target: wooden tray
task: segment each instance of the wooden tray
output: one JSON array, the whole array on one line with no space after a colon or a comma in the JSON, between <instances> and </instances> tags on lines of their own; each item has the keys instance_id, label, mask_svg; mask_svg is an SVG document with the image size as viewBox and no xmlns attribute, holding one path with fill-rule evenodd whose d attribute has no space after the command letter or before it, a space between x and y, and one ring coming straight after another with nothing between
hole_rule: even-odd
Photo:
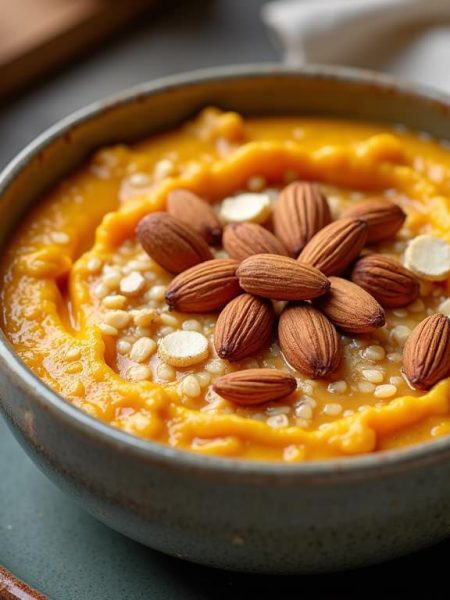
<instances>
[{"instance_id":1,"label":"wooden tray","mask_svg":"<svg viewBox=\"0 0 450 600\"><path fill-rule=\"evenodd\" d=\"M131 21L146 10L161 3L160 0L0 0L0 99L16 91L89 48Z\"/></svg>"}]
</instances>

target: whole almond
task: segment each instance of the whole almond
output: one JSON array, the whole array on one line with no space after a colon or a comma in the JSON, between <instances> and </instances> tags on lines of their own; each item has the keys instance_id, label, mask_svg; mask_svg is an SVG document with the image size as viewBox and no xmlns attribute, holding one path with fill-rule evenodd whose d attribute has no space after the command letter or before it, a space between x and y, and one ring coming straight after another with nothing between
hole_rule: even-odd
<instances>
[{"instance_id":1,"label":"whole almond","mask_svg":"<svg viewBox=\"0 0 450 600\"><path fill-rule=\"evenodd\" d=\"M450 320L447 316L440 314L434 314L424 320L413 330L405 344L403 352L403 369L409 380L415 387L425 390L430 388L441 380L450 375Z\"/></svg>"},{"instance_id":2,"label":"whole almond","mask_svg":"<svg viewBox=\"0 0 450 600\"><path fill-rule=\"evenodd\" d=\"M375 198L359 202L345 211L342 216L364 219L368 225L367 243L374 243L393 238L402 226L406 218L405 214L399 206L388 200L383 198Z\"/></svg>"},{"instance_id":3,"label":"whole almond","mask_svg":"<svg viewBox=\"0 0 450 600\"><path fill-rule=\"evenodd\" d=\"M318 310L309 304L305 303L286 307L279 318L278 334L281 349L287 361L296 369L307 376L313 379L325 377L335 372L340 364L342 356L342 349L339 337L334 325Z\"/></svg>"},{"instance_id":4,"label":"whole almond","mask_svg":"<svg viewBox=\"0 0 450 600\"><path fill-rule=\"evenodd\" d=\"M250 406L280 399L285 397L292 393L296 388L296 380L292 375L275 369L263 368L255 368L232 372L217 379L213 384L213 388L216 393L228 400L244 406Z\"/></svg>"},{"instance_id":5,"label":"whole almond","mask_svg":"<svg viewBox=\"0 0 450 600\"><path fill-rule=\"evenodd\" d=\"M383 307L396 308L406 306L414 301L418 297L419 291L419 282L413 273L407 269L396 259L382 255L373 254L364 256L357 261L353 269L351 277L352 281L364 289L374 297Z\"/></svg>"},{"instance_id":6,"label":"whole almond","mask_svg":"<svg viewBox=\"0 0 450 600\"><path fill-rule=\"evenodd\" d=\"M269 231L259 224L254 223L228 224L224 230L223 239L223 246L231 258L241 261L250 256L256 254L277 254L287 256L287 252L280 241Z\"/></svg>"},{"instance_id":7,"label":"whole almond","mask_svg":"<svg viewBox=\"0 0 450 600\"><path fill-rule=\"evenodd\" d=\"M275 312L270 302L247 294L242 294L227 304L220 314L215 327L214 338L214 343L217 354L222 358L231 361L238 361L255 354L267 344L271 336L275 319Z\"/></svg>"},{"instance_id":8,"label":"whole almond","mask_svg":"<svg viewBox=\"0 0 450 600\"><path fill-rule=\"evenodd\" d=\"M222 235L222 225L216 213L210 204L189 190L181 189L176 189L169 193L167 200L167 210L172 216L176 217L191 227L205 239L208 244L213 245L219 245Z\"/></svg>"},{"instance_id":9,"label":"whole almond","mask_svg":"<svg viewBox=\"0 0 450 600\"><path fill-rule=\"evenodd\" d=\"M197 232L177 218L172 216L165 212L156 212L148 215L139 222L136 231L137 238L145 251L156 263L171 273L179 273L199 263L211 259L212 255L206 242Z\"/></svg>"},{"instance_id":10,"label":"whole almond","mask_svg":"<svg viewBox=\"0 0 450 600\"><path fill-rule=\"evenodd\" d=\"M310 240L301 253L298 259L301 263L309 264L315 267L321 271L326 275L336 275L341 273L356 259L363 247L366 241L368 227L366 222L360 219L348 218L343 218L328 225L321 230Z\"/></svg>"},{"instance_id":11,"label":"whole almond","mask_svg":"<svg viewBox=\"0 0 450 600\"><path fill-rule=\"evenodd\" d=\"M331 288L328 294L322 298L318 298L315 302L317 307L331 320L333 324L341 330L347 333L368 333L384 325L385 321L384 310L374 298L363 289L354 283L337 277L330 277Z\"/></svg>"},{"instance_id":12,"label":"whole almond","mask_svg":"<svg viewBox=\"0 0 450 600\"><path fill-rule=\"evenodd\" d=\"M291 255L296 257L314 235L331 221L330 209L327 201L318 184L306 182L294 182L283 189L280 193L273 209L273 220L275 234L283 243Z\"/></svg>"},{"instance_id":13,"label":"whole almond","mask_svg":"<svg viewBox=\"0 0 450 600\"><path fill-rule=\"evenodd\" d=\"M183 312L200 313L212 311L220 309L241 292L236 274L237 261L230 259L213 259L195 266L181 273L172 280L166 292L166 301L170 310L175 310Z\"/></svg>"},{"instance_id":14,"label":"whole almond","mask_svg":"<svg viewBox=\"0 0 450 600\"><path fill-rule=\"evenodd\" d=\"M315 298L326 293L330 285L328 279L322 273L312 266L301 264L293 258L271 254L258 254L249 257L240 264L236 272L239 279L240 286L249 293L275 300L301 300Z\"/></svg>"}]
</instances>

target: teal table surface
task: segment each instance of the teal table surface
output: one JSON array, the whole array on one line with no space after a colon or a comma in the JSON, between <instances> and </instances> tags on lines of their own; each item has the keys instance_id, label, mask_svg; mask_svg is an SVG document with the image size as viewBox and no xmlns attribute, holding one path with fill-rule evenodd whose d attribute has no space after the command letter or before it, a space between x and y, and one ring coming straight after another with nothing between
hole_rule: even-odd
<instances>
[{"instance_id":1,"label":"teal table surface","mask_svg":"<svg viewBox=\"0 0 450 600\"><path fill-rule=\"evenodd\" d=\"M448 598L447 564L450 544L444 543L411 556L375 567L339 574L308 576L267 576L232 573L203 567L162 555L128 539L98 522L62 493L37 469L13 437L4 421L0 419L0 564L53 600L234 600L247 599L295 600L314 594L314 598L347 599L378 596L383 599L402 598L408 593L411 598Z\"/></svg>"}]
</instances>

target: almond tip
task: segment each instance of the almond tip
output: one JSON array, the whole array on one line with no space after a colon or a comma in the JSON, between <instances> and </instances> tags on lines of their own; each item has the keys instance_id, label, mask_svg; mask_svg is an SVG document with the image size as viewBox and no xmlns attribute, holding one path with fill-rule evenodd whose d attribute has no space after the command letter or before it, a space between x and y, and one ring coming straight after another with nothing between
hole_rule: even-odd
<instances>
[{"instance_id":1,"label":"almond tip","mask_svg":"<svg viewBox=\"0 0 450 600\"><path fill-rule=\"evenodd\" d=\"M168 291L165 296L165 300L168 306L169 310L174 310L176 305L176 304L173 292Z\"/></svg>"},{"instance_id":2,"label":"almond tip","mask_svg":"<svg viewBox=\"0 0 450 600\"><path fill-rule=\"evenodd\" d=\"M377 313L373 320L373 325L377 327L377 328L381 327L385 325L385 315L384 311L379 311L381 312Z\"/></svg>"},{"instance_id":3,"label":"almond tip","mask_svg":"<svg viewBox=\"0 0 450 600\"><path fill-rule=\"evenodd\" d=\"M224 345L218 349L217 353L219 357L226 360L230 360L232 356L233 352L231 348L225 345Z\"/></svg>"},{"instance_id":4,"label":"almond tip","mask_svg":"<svg viewBox=\"0 0 450 600\"><path fill-rule=\"evenodd\" d=\"M356 217L355 220L360 226L363 229L367 230L368 228L368 224L367 219L360 217Z\"/></svg>"}]
</instances>

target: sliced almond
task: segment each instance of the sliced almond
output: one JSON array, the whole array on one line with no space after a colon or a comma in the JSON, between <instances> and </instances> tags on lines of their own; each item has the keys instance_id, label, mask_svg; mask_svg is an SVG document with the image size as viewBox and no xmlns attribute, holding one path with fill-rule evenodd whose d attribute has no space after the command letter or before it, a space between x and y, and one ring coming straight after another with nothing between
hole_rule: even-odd
<instances>
[{"instance_id":1,"label":"sliced almond","mask_svg":"<svg viewBox=\"0 0 450 600\"><path fill-rule=\"evenodd\" d=\"M403 369L409 380L415 387L426 390L430 388L441 380L450 375L450 320L446 315L436 314L428 317L415 328L406 342L403 352Z\"/></svg>"},{"instance_id":2,"label":"sliced almond","mask_svg":"<svg viewBox=\"0 0 450 600\"><path fill-rule=\"evenodd\" d=\"M438 308L438 312L439 312L449 317L450 317L450 298L448 298L442 302L441 303Z\"/></svg>"},{"instance_id":3,"label":"sliced almond","mask_svg":"<svg viewBox=\"0 0 450 600\"><path fill-rule=\"evenodd\" d=\"M285 397L292 393L296 388L296 379L291 375L282 371L264 368L262 369L257 368L233 372L223 376L216 380L213 386L214 391L227 400L234 402L243 406L250 406L280 399Z\"/></svg>"},{"instance_id":4,"label":"sliced almond","mask_svg":"<svg viewBox=\"0 0 450 600\"><path fill-rule=\"evenodd\" d=\"M328 225L319 231L308 243L303 250L298 258L299 262L311 265L322 271L326 275L336 275L341 273L356 259L363 247L366 241L368 228L367 223L363 220L351 218L343 218Z\"/></svg>"},{"instance_id":5,"label":"sliced almond","mask_svg":"<svg viewBox=\"0 0 450 600\"><path fill-rule=\"evenodd\" d=\"M287 307L281 315L278 328L280 347L287 361L297 370L313 379L325 377L335 372L340 364L342 356L342 349L339 337L335 328L332 324L320 311L308 304L304 303Z\"/></svg>"},{"instance_id":6,"label":"sliced almond","mask_svg":"<svg viewBox=\"0 0 450 600\"><path fill-rule=\"evenodd\" d=\"M231 258L241 261L250 256L256 254L264 254L262 253L288 255L281 242L269 231L262 226L255 223L234 223L226 226L223 236L223 246Z\"/></svg>"},{"instance_id":7,"label":"sliced almond","mask_svg":"<svg viewBox=\"0 0 450 600\"><path fill-rule=\"evenodd\" d=\"M222 202L220 213L221 219L226 223L239 223L246 222L263 223L267 220L271 213L271 204L270 195L263 193L244 193L231 197L225 198Z\"/></svg>"},{"instance_id":8,"label":"sliced almond","mask_svg":"<svg viewBox=\"0 0 450 600\"><path fill-rule=\"evenodd\" d=\"M170 309L183 312L202 313L213 311L221 308L238 295L241 291L236 273L238 262L232 259L215 259L204 262L181 273L172 280L166 292L166 301Z\"/></svg>"},{"instance_id":9,"label":"sliced almond","mask_svg":"<svg viewBox=\"0 0 450 600\"><path fill-rule=\"evenodd\" d=\"M327 277L314 267L300 263L294 259L283 256L271 254L257 254L245 259L239 266L236 273L239 279L240 287L251 294L277 300L301 300L315 298L326 293L330 285Z\"/></svg>"},{"instance_id":10,"label":"sliced almond","mask_svg":"<svg viewBox=\"0 0 450 600\"><path fill-rule=\"evenodd\" d=\"M167 199L167 211L173 216L179 219L191 227L205 239L208 244L213 245L219 245L222 235L222 226L216 213L210 204L189 190L181 189L171 191Z\"/></svg>"},{"instance_id":11,"label":"sliced almond","mask_svg":"<svg viewBox=\"0 0 450 600\"><path fill-rule=\"evenodd\" d=\"M158 356L165 362L175 367L185 367L194 365L207 359L209 352L207 338L201 333L194 331L188 331L180 330L169 334L162 338L158 347Z\"/></svg>"},{"instance_id":12,"label":"sliced almond","mask_svg":"<svg viewBox=\"0 0 450 600\"><path fill-rule=\"evenodd\" d=\"M443 281L450 276L450 245L444 240L427 234L417 236L417 237L410 241L404 255L405 266L413 271L420 278L433 281Z\"/></svg>"},{"instance_id":13,"label":"sliced almond","mask_svg":"<svg viewBox=\"0 0 450 600\"><path fill-rule=\"evenodd\" d=\"M171 273L179 273L201 262L211 259L212 255L206 242L197 232L180 220L164 212L156 212L148 215L139 222L136 230L137 238L148 255L159 265Z\"/></svg>"},{"instance_id":14,"label":"sliced almond","mask_svg":"<svg viewBox=\"0 0 450 600\"><path fill-rule=\"evenodd\" d=\"M267 344L271 336L275 319L274 309L269 301L254 297L249 294L242 294L230 302L222 311L216 323L214 335L214 343L217 353L221 358L233 361L238 361L255 354Z\"/></svg>"},{"instance_id":15,"label":"sliced almond","mask_svg":"<svg viewBox=\"0 0 450 600\"><path fill-rule=\"evenodd\" d=\"M281 191L275 204L273 212L274 231L276 235L283 243L291 255L296 257L314 235L331 221L330 211L327 200L318 184L306 182L293 182Z\"/></svg>"},{"instance_id":16,"label":"sliced almond","mask_svg":"<svg viewBox=\"0 0 450 600\"><path fill-rule=\"evenodd\" d=\"M420 287L417 278L413 273L401 265L401 263L395 259L387 256L375 254L371 254L360 258L356 263L353 269L351 277L352 281L364 289L374 297L383 307L396 308L407 306L416 300L418 296Z\"/></svg>"},{"instance_id":17,"label":"sliced almond","mask_svg":"<svg viewBox=\"0 0 450 600\"><path fill-rule=\"evenodd\" d=\"M375 243L394 238L396 234L401 228L406 218L404 211L396 204L384 198L374 198L359 202L345 211L342 216L364 219L368 225L367 243Z\"/></svg>"},{"instance_id":18,"label":"sliced almond","mask_svg":"<svg viewBox=\"0 0 450 600\"><path fill-rule=\"evenodd\" d=\"M315 301L316 306L330 319L333 324L341 330L348 333L368 333L384 325L385 321L384 311L377 301L368 293L363 289L357 285L347 280L336 277L330 277L331 288L327 295Z\"/></svg>"}]
</instances>

